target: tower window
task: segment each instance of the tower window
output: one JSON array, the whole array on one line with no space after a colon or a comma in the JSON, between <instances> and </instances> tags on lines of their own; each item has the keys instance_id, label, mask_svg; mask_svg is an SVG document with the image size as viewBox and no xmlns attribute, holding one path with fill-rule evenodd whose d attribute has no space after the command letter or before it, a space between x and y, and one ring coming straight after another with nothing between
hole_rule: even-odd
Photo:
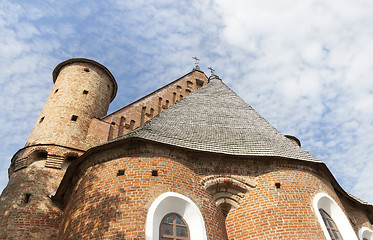
<instances>
[{"instance_id":1,"label":"tower window","mask_svg":"<svg viewBox=\"0 0 373 240\"><path fill-rule=\"evenodd\" d=\"M72 114L71 120L73 121L77 121L78 117L79 116L73 115Z\"/></svg>"},{"instance_id":2,"label":"tower window","mask_svg":"<svg viewBox=\"0 0 373 240\"><path fill-rule=\"evenodd\" d=\"M39 121L39 123L42 123L44 119L44 115Z\"/></svg>"},{"instance_id":3,"label":"tower window","mask_svg":"<svg viewBox=\"0 0 373 240\"><path fill-rule=\"evenodd\" d=\"M85 73L86 72L90 72L90 69L88 68L84 68Z\"/></svg>"},{"instance_id":4,"label":"tower window","mask_svg":"<svg viewBox=\"0 0 373 240\"><path fill-rule=\"evenodd\" d=\"M281 183L275 183L275 185L277 189L281 188Z\"/></svg>"},{"instance_id":5,"label":"tower window","mask_svg":"<svg viewBox=\"0 0 373 240\"><path fill-rule=\"evenodd\" d=\"M25 194L24 203L29 203L31 195L30 193L27 193Z\"/></svg>"},{"instance_id":6,"label":"tower window","mask_svg":"<svg viewBox=\"0 0 373 240\"><path fill-rule=\"evenodd\" d=\"M152 176L158 176L158 170L152 170Z\"/></svg>"},{"instance_id":7,"label":"tower window","mask_svg":"<svg viewBox=\"0 0 373 240\"><path fill-rule=\"evenodd\" d=\"M59 89L56 89L54 93L57 93Z\"/></svg>"},{"instance_id":8,"label":"tower window","mask_svg":"<svg viewBox=\"0 0 373 240\"><path fill-rule=\"evenodd\" d=\"M85 90L84 89L83 94L88 94L88 92L89 91Z\"/></svg>"},{"instance_id":9,"label":"tower window","mask_svg":"<svg viewBox=\"0 0 373 240\"><path fill-rule=\"evenodd\" d=\"M189 230L188 226L184 220L181 216L175 213L170 213L163 218L160 225L160 239L164 239L171 240L175 239L180 240L188 240L190 239L189 234Z\"/></svg>"},{"instance_id":10,"label":"tower window","mask_svg":"<svg viewBox=\"0 0 373 240\"><path fill-rule=\"evenodd\" d=\"M337 227L337 226L333 220L330 216L325 210L321 209L319 209L319 211L325 224L325 225L332 240L336 240L343 239Z\"/></svg>"}]
</instances>

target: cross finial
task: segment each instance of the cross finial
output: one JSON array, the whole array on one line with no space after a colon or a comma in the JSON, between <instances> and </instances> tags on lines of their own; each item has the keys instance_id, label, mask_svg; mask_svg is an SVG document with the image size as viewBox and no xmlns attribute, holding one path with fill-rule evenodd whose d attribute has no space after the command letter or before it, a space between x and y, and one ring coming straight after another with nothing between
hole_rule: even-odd
<instances>
[{"instance_id":1,"label":"cross finial","mask_svg":"<svg viewBox=\"0 0 373 240\"><path fill-rule=\"evenodd\" d=\"M196 57L192 57L195 61L195 68L194 69L200 70L200 68L198 64L199 64L198 61L201 60Z\"/></svg>"},{"instance_id":2,"label":"cross finial","mask_svg":"<svg viewBox=\"0 0 373 240\"><path fill-rule=\"evenodd\" d=\"M198 66L198 61L199 61L201 60L196 57L192 57L195 61L195 65Z\"/></svg>"},{"instance_id":3,"label":"cross finial","mask_svg":"<svg viewBox=\"0 0 373 240\"><path fill-rule=\"evenodd\" d=\"M207 68L211 71L211 75L214 75L215 69L211 68L213 67L209 67Z\"/></svg>"}]
</instances>

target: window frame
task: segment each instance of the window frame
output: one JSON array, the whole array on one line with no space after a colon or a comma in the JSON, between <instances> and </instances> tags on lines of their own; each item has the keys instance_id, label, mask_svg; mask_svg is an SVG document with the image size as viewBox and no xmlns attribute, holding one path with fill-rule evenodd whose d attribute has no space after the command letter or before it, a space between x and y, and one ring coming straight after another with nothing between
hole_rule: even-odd
<instances>
[{"instance_id":1,"label":"window frame","mask_svg":"<svg viewBox=\"0 0 373 240\"><path fill-rule=\"evenodd\" d=\"M178 214L174 212L173 212L165 215L161 221L159 228L159 239L163 238L161 237L173 239L175 240L177 239L184 240L190 240L190 232L189 227L187 223L183 218L183 217ZM176 232L176 228L177 226L186 227L187 229L188 235L187 237L177 236ZM173 235L162 235L162 226L166 226L167 225L171 225L173 229ZM185 225L177 224L176 222L176 218L173 219L173 223L166 223L165 220L170 216L176 216L180 218L184 224Z\"/></svg>"}]
</instances>

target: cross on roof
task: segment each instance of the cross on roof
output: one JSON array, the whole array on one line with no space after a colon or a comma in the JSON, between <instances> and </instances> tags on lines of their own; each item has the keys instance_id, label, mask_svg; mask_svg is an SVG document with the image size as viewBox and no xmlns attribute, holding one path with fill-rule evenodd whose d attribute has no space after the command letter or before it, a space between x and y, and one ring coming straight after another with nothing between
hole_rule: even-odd
<instances>
[{"instance_id":1,"label":"cross on roof","mask_svg":"<svg viewBox=\"0 0 373 240\"><path fill-rule=\"evenodd\" d=\"M215 69L211 68L213 67L209 67L207 68L211 71L211 75L214 75Z\"/></svg>"},{"instance_id":2,"label":"cross on roof","mask_svg":"<svg viewBox=\"0 0 373 240\"><path fill-rule=\"evenodd\" d=\"M201 60L196 57L192 57L195 61L196 68L198 65L198 61L199 61Z\"/></svg>"}]
</instances>

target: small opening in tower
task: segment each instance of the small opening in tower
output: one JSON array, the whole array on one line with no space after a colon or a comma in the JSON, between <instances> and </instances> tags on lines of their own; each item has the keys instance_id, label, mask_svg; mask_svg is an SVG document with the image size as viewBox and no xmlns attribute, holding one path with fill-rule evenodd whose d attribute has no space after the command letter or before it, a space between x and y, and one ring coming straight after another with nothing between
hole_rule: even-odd
<instances>
[{"instance_id":1,"label":"small opening in tower","mask_svg":"<svg viewBox=\"0 0 373 240\"><path fill-rule=\"evenodd\" d=\"M42 123L44 119L44 115L39 121L39 123Z\"/></svg>"},{"instance_id":2,"label":"small opening in tower","mask_svg":"<svg viewBox=\"0 0 373 240\"><path fill-rule=\"evenodd\" d=\"M85 90L84 89L83 94L88 94L88 92L89 91Z\"/></svg>"},{"instance_id":3,"label":"small opening in tower","mask_svg":"<svg viewBox=\"0 0 373 240\"><path fill-rule=\"evenodd\" d=\"M30 193L26 193L24 199L24 203L29 203L31 195Z\"/></svg>"},{"instance_id":4,"label":"small opening in tower","mask_svg":"<svg viewBox=\"0 0 373 240\"><path fill-rule=\"evenodd\" d=\"M281 183L275 183L276 188L279 189L281 187Z\"/></svg>"},{"instance_id":5,"label":"small opening in tower","mask_svg":"<svg viewBox=\"0 0 373 240\"><path fill-rule=\"evenodd\" d=\"M123 176L125 174L125 170L123 169L119 170L118 169L117 176Z\"/></svg>"},{"instance_id":6,"label":"small opening in tower","mask_svg":"<svg viewBox=\"0 0 373 240\"><path fill-rule=\"evenodd\" d=\"M179 85L177 85L177 89L180 90L183 88Z\"/></svg>"},{"instance_id":7,"label":"small opening in tower","mask_svg":"<svg viewBox=\"0 0 373 240\"><path fill-rule=\"evenodd\" d=\"M73 121L77 121L78 117L79 116L73 115L72 114L71 120Z\"/></svg>"},{"instance_id":8,"label":"small opening in tower","mask_svg":"<svg viewBox=\"0 0 373 240\"><path fill-rule=\"evenodd\" d=\"M59 89L56 89L54 93L57 93Z\"/></svg>"},{"instance_id":9,"label":"small opening in tower","mask_svg":"<svg viewBox=\"0 0 373 240\"><path fill-rule=\"evenodd\" d=\"M158 176L158 170L152 170L152 176Z\"/></svg>"},{"instance_id":10,"label":"small opening in tower","mask_svg":"<svg viewBox=\"0 0 373 240\"><path fill-rule=\"evenodd\" d=\"M183 95L180 95L180 99L183 99Z\"/></svg>"},{"instance_id":11,"label":"small opening in tower","mask_svg":"<svg viewBox=\"0 0 373 240\"><path fill-rule=\"evenodd\" d=\"M187 89L185 89L186 94L192 93L191 92L191 90Z\"/></svg>"},{"instance_id":12,"label":"small opening in tower","mask_svg":"<svg viewBox=\"0 0 373 240\"><path fill-rule=\"evenodd\" d=\"M84 68L85 73L86 72L90 72L90 69L88 68Z\"/></svg>"}]
</instances>

